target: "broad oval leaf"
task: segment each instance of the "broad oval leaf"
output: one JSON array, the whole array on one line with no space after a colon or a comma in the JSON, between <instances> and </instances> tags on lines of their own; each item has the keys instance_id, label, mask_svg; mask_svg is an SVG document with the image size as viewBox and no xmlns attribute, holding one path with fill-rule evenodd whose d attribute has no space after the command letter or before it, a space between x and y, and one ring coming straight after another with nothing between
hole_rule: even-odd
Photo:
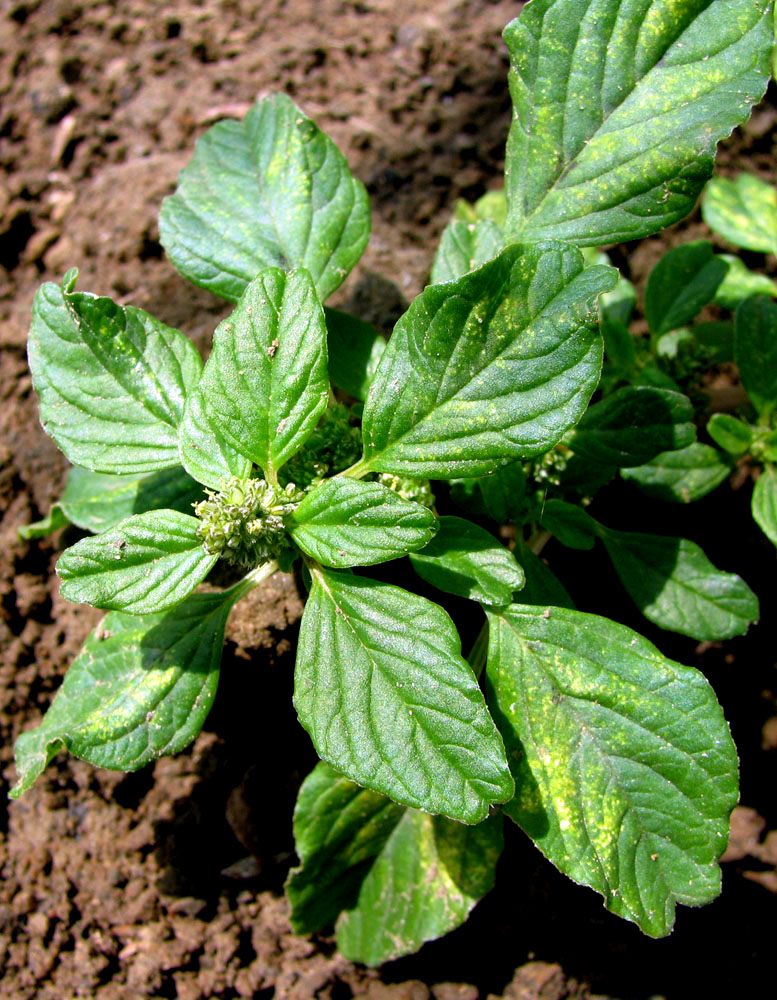
<instances>
[{"instance_id":1,"label":"broad oval leaf","mask_svg":"<svg viewBox=\"0 0 777 1000\"><path fill-rule=\"evenodd\" d=\"M662 451L686 447L694 441L696 433L693 421L693 407L691 401L680 393L648 386L633 387L629 386L616 391L591 407L567 439L574 452L585 459L609 466L628 466L640 464L653 458Z\"/></svg>"},{"instance_id":2,"label":"broad oval leaf","mask_svg":"<svg viewBox=\"0 0 777 1000\"><path fill-rule=\"evenodd\" d=\"M777 282L766 276L750 270L739 257L723 254L721 258L728 266L728 270L716 293L714 303L728 309L734 311L741 302L752 295L765 294L773 297L777 296Z\"/></svg>"},{"instance_id":3,"label":"broad oval leaf","mask_svg":"<svg viewBox=\"0 0 777 1000\"><path fill-rule=\"evenodd\" d=\"M453 219L444 229L431 271L431 280L434 284L457 279L497 256L505 245L503 232L497 223L490 219L480 219L470 222Z\"/></svg>"},{"instance_id":4,"label":"broad oval leaf","mask_svg":"<svg viewBox=\"0 0 777 1000\"><path fill-rule=\"evenodd\" d=\"M641 612L651 621L663 628L672 630L699 640L715 641L743 634L751 623L759 617L758 598L738 575L718 570L708 559L700 547L687 539L618 531L600 526L600 534L622 584Z\"/></svg>"},{"instance_id":5,"label":"broad oval leaf","mask_svg":"<svg viewBox=\"0 0 777 1000\"><path fill-rule=\"evenodd\" d=\"M496 864L502 851L503 837L502 816L496 815L475 826L466 826L441 816L433 816L408 808L391 833L362 883L356 906L342 914L337 924L337 947L347 959L373 966L417 951L424 942L438 938L463 923L476 903L493 888Z\"/></svg>"},{"instance_id":6,"label":"broad oval leaf","mask_svg":"<svg viewBox=\"0 0 777 1000\"><path fill-rule=\"evenodd\" d=\"M219 557L206 552L197 534L198 518L172 510L162 509L131 516L99 535L83 539L65 551L57 563L56 570L62 581L61 593L66 599L106 609L141 615L164 611L183 601L206 576Z\"/></svg>"},{"instance_id":7,"label":"broad oval leaf","mask_svg":"<svg viewBox=\"0 0 777 1000\"><path fill-rule=\"evenodd\" d=\"M29 362L35 388L39 396L41 423L72 463L97 472L126 474L147 472L179 464L177 434L186 395L196 383L203 367L197 351L187 338L135 307L121 308L109 299L72 293L76 271L67 274L62 288L46 282L36 294L28 345Z\"/></svg>"},{"instance_id":8,"label":"broad oval leaf","mask_svg":"<svg viewBox=\"0 0 777 1000\"><path fill-rule=\"evenodd\" d=\"M749 451L754 442L754 428L743 420L729 413L714 413L707 424L706 430L716 444L733 456L740 456Z\"/></svg>"},{"instance_id":9,"label":"broad oval leaf","mask_svg":"<svg viewBox=\"0 0 777 1000\"><path fill-rule=\"evenodd\" d=\"M39 727L20 736L14 748L19 779L10 794L15 799L30 787L61 748L95 765L122 771L133 771L162 756L180 752L199 732L215 698L226 619L241 590L235 588L221 593L194 594L171 612L139 617L111 611L94 630L67 673L61 687Z\"/></svg>"},{"instance_id":10,"label":"broad oval leaf","mask_svg":"<svg viewBox=\"0 0 777 1000\"><path fill-rule=\"evenodd\" d=\"M649 496L662 501L688 503L695 501L706 495L723 482L732 471L732 465L720 451L706 444L695 442L685 448L660 453L648 462L636 467L621 468L621 477L638 486L640 490Z\"/></svg>"},{"instance_id":11,"label":"broad oval leaf","mask_svg":"<svg viewBox=\"0 0 777 1000\"><path fill-rule=\"evenodd\" d=\"M586 268L578 250L555 243L508 247L499 257L456 281L427 287L397 324L370 388L363 419L364 459L361 469L443 479L486 475L511 462L546 452L580 419L599 378L602 356L601 340L596 329L596 295L614 285L617 272L602 266Z\"/></svg>"},{"instance_id":12,"label":"broad oval leaf","mask_svg":"<svg viewBox=\"0 0 777 1000\"><path fill-rule=\"evenodd\" d=\"M734 356L744 388L760 416L766 419L777 407L777 305L767 296L755 296L744 301L737 311L735 319L735 339Z\"/></svg>"},{"instance_id":13,"label":"broad oval leaf","mask_svg":"<svg viewBox=\"0 0 777 1000\"><path fill-rule=\"evenodd\" d=\"M187 279L231 301L238 301L248 283L266 266L286 269L302 265L310 271L322 301L341 284L364 250L370 231L369 201L363 185L352 176L345 159L331 140L286 96L279 93L256 103L242 121L221 121L199 138L193 159L181 173L176 193L164 200L160 217L160 239L173 264Z\"/></svg>"},{"instance_id":14,"label":"broad oval leaf","mask_svg":"<svg viewBox=\"0 0 777 1000\"><path fill-rule=\"evenodd\" d=\"M294 541L307 554L323 565L336 568L371 565L391 560L426 545L434 534L436 519L432 511L420 504L404 499L392 490L376 482L365 482L346 477L336 477L323 482L308 494L294 513L289 528Z\"/></svg>"},{"instance_id":15,"label":"broad oval leaf","mask_svg":"<svg viewBox=\"0 0 777 1000\"><path fill-rule=\"evenodd\" d=\"M513 792L501 742L471 669L461 655L459 638L449 617L439 606L399 588L342 572L313 568L313 585L303 616L296 661L294 702L302 725L309 731L319 756L353 780L404 804L474 824L486 818L490 805L507 800Z\"/></svg>"},{"instance_id":16,"label":"broad oval leaf","mask_svg":"<svg viewBox=\"0 0 777 1000\"><path fill-rule=\"evenodd\" d=\"M371 383L386 345L386 341L371 324L342 311L326 307L324 311L327 329L328 364L329 378L337 386L356 399L365 400Z\"/></svg>"},{"instance_id":17,"label":"broad oval leaf","mask_svg":"<svg viewBox=\"0 0 777 1000\"><path fill-rule=\"evenodd\" d=\"M749 174L741 174L735 178L714 178L707 184L702 202L702 215L707 225L734 245L758 252L777 254L777 189L756 176Z\"/></svg>"},{"instance_id":18,"label":"broad oval leaf","mask_svg":"<svg viewBox=\"0 0 777 1000\"><path fill-rule=\"evenodd\" d=\"M70 522L82 528L97 533L115 525L120 521L132 515L163 508L186 513L190 512L195 501L202 498L202 487L180 467L134 476L121 476L96 473L75 467L70 469L61 502L62 509Z\"/></svg>"},{"instance_id":19,"label":"broad oval leaf","mask_svg":"<svg viewBox=\"0 0 777 1000\"><path fill-rule=\"evenodd\" d=\"M342 910L353 907L357 902L360 887L373 862L407 809L378 793L355 784L324 762L320 762L301 785L294 812L295 849L302 864L291 872L286 884L286 894L291 907L290 921L296 933L313 933L334 922Z\"/></svg>"},{"instance_id":20,"label":"broad oval leaf","mask_svg":"<svg viewBox=\"0 0 777 1000\"><path fill-rule=\"evenodd\" d=\"M673 248L664 255L650 272L645 293L645 314L652 334L656 337L678 328L694 320L703 307L713 300L716 292L728 270L728 266L722 258L713 254L712 245L706 241L696 241Z\"/></svg>"},{"instance_id":21,"label":"broad oval leaf","mask_svg":"<svg viewBox=\"0 0 777 1000\"><path fill-rule=\"evenodd\" d=\"M557 499L552 499L543 503L536 514L543 527L549 531L565 546L580 550L590 550L595 544L598 526L591 516L580 506Z\"/></svg>"},{"instance_id":22,"label":"broad oval leaf","mask_svg":"<svg viewBox=\"0 0 777 1000\"><path fill-rule=\"evenodd\" d=\"M762 471L754 487L752 498L752 510L753 518L767 537L777 546L777 470L771 465L767 465Z\"/></svg>"},{"instance_id":23,"label":"broad oval leaf","mask_svg":"<svg viewBox=\"0 0 777 1000\"><path fill-rule=\"evenodd\" d=\"M236 450L226 439L216 419L207 406L207 399L202 385L198 384L188 396L178 438L180 463L188 474L198 482L215 490L220 490L231 477L249 478L252 467L251 460Z\"/></svg>"},{"instance_id":24,"label":"broad oval leaf","mask_svg":"<svg viewBox=\"0 0 777 1000\"><path fill-rule=\"evenodd\" d=\"M713 899L720 891L720 872L716 863L726 846L729 815L737 800L737 753L711 686L699 672L666 659L649 643L631 630L600 617L560 608L545 609L516 605L502 612L489 612L490 642L487 670L489 702L505 738L517 789L515 798L503 808L564 874L602 894L608 909L638 924L645 933L661 937L671 930L676 902L698 906Z\"/></svg>"},{"instance_id":25,"label":"broad oval leaf","mask_svg":"<svg viewBox=\"0 0 777 1000\"><path fill-rule=\"evenodd\" d=\"M748 117L752 106L762 97L769 77L773 35L771 6L747 0L689 0L680 4L649 0L636 5L628 0L534 0L503 32L511 56L510 85L514 114L507 145L506 184L509 208L506 234L510 241L555 238L588 247L645 237L686 216L692 209L712 169L715 145Z\"/></svg>"},{"instance_id":26,"label":"broad oval leaf","mask_svg":"<svg viewBox=\"0 0 777 1000\"><path fill-rule=\"evenodd\" d=\"M329 390L324 315L309 274L304 270L287 272L268 267L248 285L235 310L214 332L213 348L198 386L208 419L236 451L261 467L269 479L306 442L326 408Z\"/></svg>"},{"instance_id":27,"label":"broad oval leaf","mask_svg":"<svg viewBox=\"0 0 777 1000\"><path fill-rule=\"evenodd\" d=\"M411 562L418 575L441 591L484 603L502 605L511 603L514 591L519 590L525 582L524 574L512 553L488 532L466 519L453 516L439 517L439 531L425 548L410 555Z\"/></svg>"}]
</instances>

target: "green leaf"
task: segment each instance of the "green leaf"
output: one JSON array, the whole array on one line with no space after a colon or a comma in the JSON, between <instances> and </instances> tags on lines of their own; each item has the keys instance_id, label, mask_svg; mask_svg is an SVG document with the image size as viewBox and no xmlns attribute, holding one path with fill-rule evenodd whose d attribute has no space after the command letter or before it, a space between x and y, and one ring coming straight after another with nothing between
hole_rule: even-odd
<instances>
[{"instance_id":1,"label":"green leaf","mask_svg":"<svg viewBox=\"0 0 777 1000\"><path fill-rule=\"evenodd\" d=\"M357 905L343 914L337 924L338 949L347 959L373 966L418 950L424 942L438 938L463 923L476 903L493 888L496 866L503 844L502 817L496 814L477 826L468 827L439 816L431 816L410 808L395 827L362 884Z\"/></svg>"},{"instance_id":2,"label":"green leaf","mask_svg":"<svg viewBox=\"0 0 777 1000\"><path fill-rule=\"evenodd\" d=\"M294 829L295 847L302 866L292 870L286 885L286 892L291 908L291 926L297 934L312 933L334 923L341 910L356 905L360 886L374 859L381 851L391 833L407 810L379 793L356 785L322 761L310 773L301 786L294 812Z\"/></svg>"},{"instance_id":3,"label":"green leaf","mask_svg":"<svg viewBox=\"0 0 777 1000\"><path fill-rule=\"evenodd\" d=\"M646 534L616 531L600 526L600 534L622 584L644 616L659 626L701 640L720 640L743 634L759 614L758 601L755 595L739 576L718 570L707 558L701 548L690 540Z\"/></svg>"},{"instance_id":4,"label":"green leaf","mask_svg":"<svg viewBox=\"0 0 777 1000\"><path fill-rule=\"evenodd\" d=\"M617 283L613 290L605 293L599 298L600 328L604 343L605 354L609 362L625 373L630 374L636 365L637 357L635 343L628 327L636 301L636 292L632 283L620 275Z\"/></svg>"},{"instance_id":5,"label":"green leaf","mask_svg":"<svg viewBox=\"0 0 777 1000\"><path fill-rule=\"evenodd\" d=\"M500 229L504 228L507 211L507 203L505 190L501 189L486 192L472 204L463 199L458 199L455 204L454 211L454 219L468 223L483 220L490 220L496 223Z\"/></svg>"},{"instance_id":6,"label":"green leaf","mask_svg":"<svg viewBox=\"0 0 777 1000\"><path fill-rule=\"evenodd\" d=\"M753 427L747 423L731 414L721 413L715 413L709 420L706 429L713 441L730 454L734 456L740 456L749 451L753 443Z\"/></svg>"},{"instance_id":7,"label":"green leaf","mask_svg":"<svg viewBox=\"0 0 777 1000\"><path fill-rule=\"evenodd\" d=\"M521 592L521 599L524 604L537 605L546 609L550 607L562 607L574 610L575 605L572 599L556 576L543 560L526 545L522 544L519 553L520 561L526 577L526 582Z\"/></svg>"},{"instance_id":8,"label":"green leaf","mask_svg":"<svg viewBox=\"0 0 777 1000\"><path fill-rule=\"evenodd\" d=\"M402 589L346 573L312 568L313 585L303 615L297 654L294 701L302 725L308 730L320 757L361 785L384 794L401 803L473 824L485 819L492 804L505 801L513 793L501 743L471 669L461 655L459 638L449 617L439 606Z\"/></svg>"},{"instance_id":9,"label":"green leaf","mask_svg":"<svg viewBox=\"0 0 777 1000\"><path fill-rule=\"evenodd\" d=\"M579 506L555 498L544 502L538 515L543 527L549 531L564 545L573 549L590 550L594 546L597 535L597 523Z\"/></svg>"},{"instance_id":10,"label":"green leaf","mask_svg":"<svg viewBox=\"0 0 777 1000\"><path fill-rule=\"evenodd\" d=\"M371 325L347 313L326 307L325 312L327 332L329 378L338 387L357 399L364 401L386 345L386 340Z\"/></svg>"},{"instance_id":11,"label":"green leaf","mask_svg":"<svg viewBox=\"0 0 777 1000\"><path fill-rule=\"evenodd\" d=\"M285 269L302 266L310 271L322 302L339 286L365 249L370 229L369 200L363 185L351 175L347 162L331 140L285 95L277 94L258 102L242 121L220 121L199 139L192 162L181 172L176 193L163 202L160 218L160 239L176 269L194 283L232 301L237 301L250 281L268 265Z\"/></svg>"},{"instance_id":12,"label":"green leaf","mask_svg":"<svg viewBox=\"0 0 777 1000\"><path fill-rule=\"evenodd\" d=\"M70 523L60 503L55 503L46 516L38 521L20 527L16 530L20 538L26 541L46 537L61 529Z\"/></svg>"},{"instance_id":13,"label":"green leaf","mask_svg":"<svg viewBox=\"0 0 777 1000\"><path fill-rule=\"evenodd\" d=\"M733 244L753 251L777 254L777 189L751 174L740 174L736 179L714 178L707 185L702 203L702 215L708 226Z\"/></svg>"},{"instance_id":14,"label":"green leaf","mask_svg":"<svg viewBox=\"0 0 777 1000\"><path fill-rule=\"evenodd\" d=\"M772 543L777 546L777 471L771 464L764 468L755 484L752 497L752 510L753 518Z\"/></svg>"},{"instance_id":15,"label":"green leaf","mask_svg":"<svg viewBox=\"0 0 777 1000\"><path fill-rule=\"evenodd\" d=\"M490 642L488 665L489 699L506 740L517 789L516 797L503 808L563 873L601 893L609 910L638 924L650 936L663 936L671 930L676 902L695 906L708 902L720 892L720 872L716 863L727 843L729 813L737 801L737 755L713 689L699 672L664 658L655 647L629 629L600 617L564 609L515 606L503 612L489 612Z\"/></svg>"},{"instance_id":16,"label":"green leaf","mask_svg":"<svg viewBox=\"0 0 777 1000\"><path fill-rule=\"evenodd\" d=\"M500 524L519 518L524 506L526 487L526 476L521 462L514 462L501 468L477 481L486 514Z\"/></svg>"},{"instance_id":17,"label":"green leaf","mask_svg":"<svg viewBox=\"0 0 777 1000\"><path fill-rule=\"evenodd\" d=\"M345 956L372 966L415 951L426 941L440 936L462 923L476 902L493 886L494 868L502 847L502 821L499 815L471 828L441 817L433 817L393 803L390 799L355 784L321 762L302 784L294 816L295 845L302 864L291 872L286 888L292 910L291 923L297 933L311 933L333 923L342 910L346 910L338 924L338 943Z\"/></svg>"},{"instance_id":18,"label":"green leaf","mask_svg":"<svg viewBox=\"0 0 777 1000\"><path fill-rule=\"evenodd\" d=\"M498 224L490 219L481 219L471 222L465 222L454 219L448 224L443 232L431 271L431 280L433 284L454 280L459 278L497 256L505 245L503 233Z\"/></svg>"},{"instance_id":19,"label":"green leaf","mask_svg":"<svg viewBox=\"0 0 777 1000\"><path fill-rule=\"evenodd\" d=\"M15 799L30 787L61 748L98 766L131 772L164 755L180 752L199 732L215 697L225 625L232 604L243 593L238 587L221 593L194 594L170 613L140 617L114 612L107 615L87 639L82 651L68 670L62 685L39 727L20 736L14 748L19 779L10 794Z\"/></svg>"},{"instance_id":20,"label":"green leaf","mask_svg":"<svg viewBox=\"0 0 777 1000\"><path fill-rule=\"evenodd\" d=\"M641 386L623 388L590 407L567 440L573 451L584 459L611 466L630 466L645 463L663 451L686 447L694 441L693 406L686 396L669 390Z\"/></svg>"},{"instance_id":21,"label":"green leaf","mask_svg":"<svg viewBox=\"0 0 777 1000\"><path fill-rule=\"evenodd\" d=\"M488 532L469 521L458 517L444 516L439 518L439 532L425 548L410 555L411 562L418 575L441 591L487 604L508 605L513 600L513 592L520 589L525 581L524 574L511 552Z\"/></svg>"},{"instance_id":22,"label":"green leaf","mask_svg":"<svg viewBox=\"0 0 777 1000\"><path fill-rule=\"evenodd\" d=\"M733 361L734 335L734 324L729 321L712 321L694 324L690 330L696 342L703 350L700 354L715 363L721 364Z\"/></svg>"},{"instance_id":23,"label":"green leaf","mask_svg":"<svg viewBox=\"0 0 777 1000\"><path fill-rule=\"evenodd\" d=\"M235 450L261 467L272 482L278 469L300 449L315 428L326 408L329 389L324 315L309 273L301 269L287 273L268 267L248 285L234 312L214 331L213 348L199 385L208 419Z\"/></svg>"},{"instance_id":24,"label":"green leaf","mask_svg":"<svg viewBox=\"0 0 777 1000\"><path fill-rule=\"evenodd\" d=\"M777 283L765 275L760 274L750 271L740 258L732 255L719 255L729 266L727 273L717 290L714 300L716 304L733 311L745 299L752 295L763 294L777 296Z\"/></svg>"},{"instance_id":25,"label":"green leaf","mask_svg":"<svg viewBox=\"0 0 777 1000\"><path fill-rule=\"evenodd\" d=\"M69 521L82 528L97 533L115 525L131 515L164 508L185 513L190 512L194 502L202 497L202 487L179 467L133 476L106 475L74 467L69 471L65 490L60 502Z\"/></svg>"},{"instance_id":26,"label":"green leaf","mask_svg":"<svg viewBox=\"0 0 777 1000\"><path fill-rule=\"evenodd\" d=\"M190 340L135 307L122 308L109 299L72 293L76 271L67 274L62 289L51 283L44 284L36 295L28 346L29 362L40 403L41 422L71 462L97 472L129 474L147 472L179 464L177 432L187 392L196 384L203 364Z\"/></svg>"},{"instance_id":27,"label":"green leaf","mask_svg":"<svg viewBox=\"0 0 777 1000\"><path fill-rule=\"evenodd\" d=\"M731 464L717 449L699 442L695 442L685 448L661 453L650 461L638 467L620 469L622 478L637 485L642 492L655 499L669 502L690 503L708 494L724 481L731 472Z\"/></svg>"},{"instance_id":28,"label":"green leaf","mask_svg":"<svg viewBox=\"0 0 777 1000\"><path fill-rule=\"evenodd\" d=\"M227 440L208 406L203 386L199 383L187 398L183 419L179 432L179 451L180 461L186 472L198 482L218 491L232 477L247 478L251 475L252 464L250 459L239 453Z\"/></svg>"},{"instance_id":29,"label":"green leaf","mask_svg":"<svg viewBox=\"0 0 777 1000\"><path fill-rule=\"evenodd\" d=\"M289 527L293 539L304 552L325 566L340 568L370 565L394 559L427 544L434 534L436 520L433 512L423 505L404 499L392 490L376 482L364 482L347 477L336 477L323 482L308 494L293 514Z\"/></svg>"},{"instance_id":30,"label":"green leaf","mask_svg":"<svg viewBox=\"0 0 777 1000\"><path fill-rule=\"evenodd\" d=\"M734 356L744 388L760 416L764 418L771 414L777 405L777 305L765 296L757 296L744 301L737 311L735 318Z\"/></svg>"},{"instance_id":31,"label":"green leaf","mask_svg":"<svg viewBox=\"0 0 777 1000\"><path fill-rule=\"evenodd\" d=\"M713 300L716 292L728 269L726 262L713 254L712 245L706 241L698 241L681 245L668 251L650 272L645 293L645 313L651 332L656 337L687 324L697 316L703 307Z\"/></svg>"},{"instance_id":32,"label":"green leaf","mask_svg":"<svg viewBox=\"0 0 777 1000\"><path fill-rule=\"evenodd\" d=\"M747 0L733 0L724 4L693 0L679 4L656 0L644 0L637 6L629 0L534 0L503 32L511 57L510 84L514 113L507 146L506 184L509 208L506 234L509 242L551 238L569 241L580 246L597 246L645 237L686 216L692 209L712 169L716 143L749 116L752 105L762 97L769 77L772 38L771 6Z\"/></svg>"},{"instance_id":33,"label":"green leaf","mask_svg":"<svg viewBox=\"0 0 777 1000\"><path fill-rule=\"evenodd\" d=\"M600 374L602 347L596 329L595 297L614 283L615 271L603 267L584 268L581 254L573 248L547 242L537 246L511 246L496 259L457 281L427 287L397 324L370 389L363 420L365 458L361 469L443 479L485 475L510 462L544 453L582 416Z\"/></svg>"},{"instance_id":34,"label":"green leaf","mask_svg":"<svg viewBox=\"0 0 777 1000\"><path fill-rule=\"evenodd\" d=\"M101 608L141 615L164 611L180 603L206 576L219 557L206 552L197 534L199 522L197 518L171 510L156 510L129 517L99 535L85 538L66 550L57 562L56 571L62 581L61 594L68 600Z\"/></svg>"}]
</instances>

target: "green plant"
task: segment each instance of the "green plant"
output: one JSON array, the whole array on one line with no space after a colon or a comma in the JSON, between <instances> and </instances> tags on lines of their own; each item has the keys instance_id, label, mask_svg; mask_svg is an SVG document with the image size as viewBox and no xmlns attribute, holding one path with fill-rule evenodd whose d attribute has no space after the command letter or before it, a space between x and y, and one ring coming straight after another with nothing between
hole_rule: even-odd
<instances>
[{"instance_id":1,"label":"green plant","mask_svg":"<svg viewBox=\"0 0 777 1000\"><path fill-rule=\"evenodd\" d=\"M459 924L492 883L506 813L567 876L602 893L607 907L657 937L671 930L676 901L694 906L714 898L737 781L736 752L712 688L698 671L669 660L639 634L615 622L575 610L564 588L537 554L550 534L576 549L601 540L639 610L659 625L704 640L740 635L758 614L756 598L740 578L716 569L692 541L615 531L590 517L586 502L621 469L637 470L695 447L694 405L656 365L666 317L653 329L652 360L641 363L627 334L629 288L591 248L650 235L689 213L711 172L716 142L747 116L767 84L772 38L771 5L745 0L645 0L638 14L626 0L534 0L506 30L514 117L507 145L506 192L461 209L443 234L432 280L385 341L369 326L322 304L360 258L370 229L366 194L335 147L289 99L278 95L258 103L243 122L221 122L204 135L160 217L161 242L183 276L237 304L216 331L205 367L188 339L137 308L75 291L76 272L39 290L28 351L43 424L74 465L62 500L39 532L70 521L101 534L76 542L57 563L64 596L109 610L73 665L40 727L17 741L18 796L61 748L102 766L131 770L185 746L200 730L215 695L224 627L232 605L277 569L299 565L309 591L300 631L295 677L295 707L322 760L301 788L294 823L300 862L287 883L295 929L312 932L335 921L343 953L372 964L406 953ZM427 585L483 607L484 625L465 661L455 625L442 606L415 592ZM410 556L397 566L398 587L365 576L358 568ZM236 580L224 589L194 592L221 558ZM513 524L516 544L509 550L484 528L486 521ZM603 355L599 312L609 362L598 398ZM666 309L663 282L647 312Z\"/></svg>"}]
</instances>

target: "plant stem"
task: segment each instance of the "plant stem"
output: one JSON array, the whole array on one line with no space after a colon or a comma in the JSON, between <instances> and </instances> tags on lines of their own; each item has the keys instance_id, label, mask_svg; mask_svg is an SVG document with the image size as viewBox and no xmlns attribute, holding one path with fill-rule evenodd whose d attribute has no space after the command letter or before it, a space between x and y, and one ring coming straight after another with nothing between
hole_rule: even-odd
<instances>
[{"instance_id":1,"label":"plant stem","mask_svg":"<svg viewBox=\"0 0 777 1000\"><path fill-rule=\"evenodd\" d=\"M339 475L346 475L353 478L360 479L370 472L369 463L367 460L361 459L359 461L344 471Z\"/></svg>"},{"instance_id":2,"label":"plant stem","mask_svg":"<svg viewBox=\"0 0 777 1000\"><path fill-rule=\"evenodd\" d=\"M252 570L241 580L230 589L234 594L234 604L241 599L276 572L279 568L277 561L272 560Z\"/></svg>"}]
</instances>

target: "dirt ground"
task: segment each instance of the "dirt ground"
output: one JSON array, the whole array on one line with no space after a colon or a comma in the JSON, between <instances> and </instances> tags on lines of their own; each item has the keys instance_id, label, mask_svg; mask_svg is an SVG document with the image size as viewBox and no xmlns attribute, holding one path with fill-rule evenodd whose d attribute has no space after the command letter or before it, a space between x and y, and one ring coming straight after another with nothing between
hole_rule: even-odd
<instances>
[{"instance_id":1,"label":"dirt ground","mask_svg":"<svg viewBox=\"0 0 777 1000\"><path fill-rule=\"evenodd\" d=\"M285 90L335 139L372 195L373 235L365 259L338 294L341 303L387 329L426 281L435 243L456 196L475 197L500 181L509 110L502 28L522 7L507 0L242 0L97 3L92 0L0 0L0 644L0 867L0 991L7 1000L273 997L390 1000L553 1000L746 997L772 994L777 866L775 774L777 759L777 684L773 618L774 552L746 517L750 483L687 508L647 512L645 529L694 537L720 567L740 572L763 599L764 621L741 640L708 646L648 631L665 653L703 668L718 691L741 751L743 790L720 901L700 911L682 910L673 937L656 943L605 912L594 893L571 885L515 830L510 830L497 890L481 904L465 927L414 956L371 971L344 961L329 938L291 934L281 885L294 858L290 815L297 787L316 759L290 705L293 652L301 603L292 578L283 576L239 606L230 624L219 695L203 732L189 751L130 776L101 771L63 755L20 801L8 804L14 737L37 723L99 613L60 599L52 568L69 535L23 544L16 528L45 514L64 486L65 461L40 428L24 354L31 302L38 284L79 266L79 287L143 307L203 345L229 307L184 282L169 265L158 242L157 211L205 127L224 115L242 115L258 94ZM720 163L728 173L751 168L773 181L777 114L771 100L724 149ZM681 229L616 254L638 283L666 244L705 234L697 219ZM577 554L568 567L581 609L617 615L585 583L592 573L610 598L608 572ZM634 501L631 494L612 499L611 525ZM567 557L548 548L563 574ZM726 533L735 517L746 535Z\"/></svg>"}]
</instances>

